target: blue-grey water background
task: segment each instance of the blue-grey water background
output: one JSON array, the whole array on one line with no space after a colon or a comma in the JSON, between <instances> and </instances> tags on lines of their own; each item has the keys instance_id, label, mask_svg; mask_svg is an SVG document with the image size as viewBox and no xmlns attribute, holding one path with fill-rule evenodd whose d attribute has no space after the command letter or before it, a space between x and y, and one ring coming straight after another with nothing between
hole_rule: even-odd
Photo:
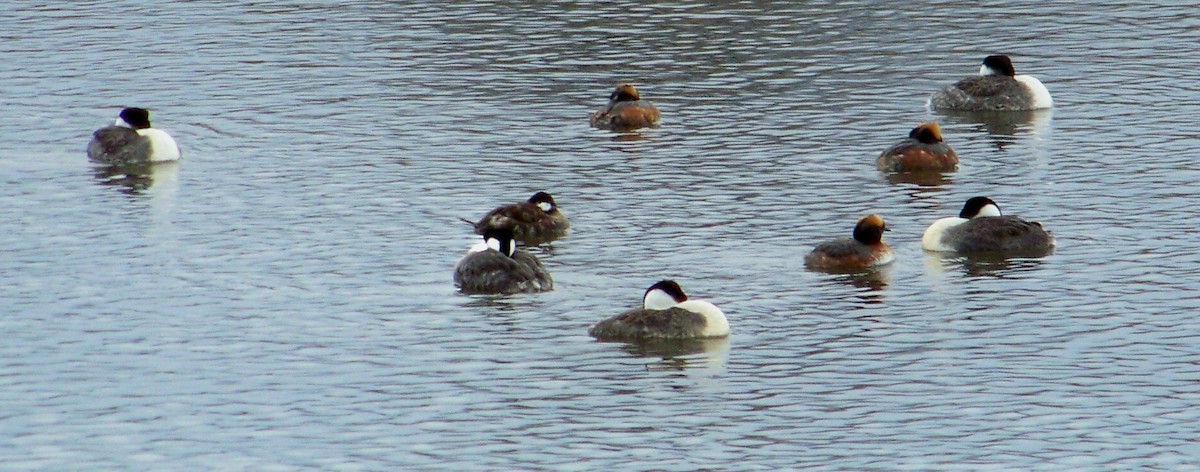
<instances>
[{"instance_id":1,"label":"blue-grey water background","mask_svg":"<svg viewBox=\"0 0 1200 472\"><path fill-rule=\"evenodd\" d=\"M0 470L528 470L533 469L1194 470L1200 466L1200 263L1195 246L1200 71L1195 54L1200 21L1193 7L1138 2L973 4L860 2L268 2L144 2L8 3L0 20L0 180L0 302ZM541 190L550 191L573 221L572 236L536 250L556 279L554 292L503 297L460 296L451 284L452 267L474 239L462 221ZM587 325L638 304L644 287L665 276L725 309L733 336L676 354L589 339ZM974 195L991 195L1006 212L1041 221L1058 236L1059 248L1051 257L988 263L927 255L918 247L921 230ZM1056 98L1056 110L1005 120L931 114L923 104L934 88L975 72L983 55L1011 53L1018 71L1040 77ZM181 143L183 160L140 176L114 175L85 161L90 131L111 122L121 106L143 106ZM886 217L898 260L869 278L807 272L801 257L821 240L848 235L857 217L871 211ZM883 176L872 165L878 152L932 118L962 158L961 169L928 186ZM662 127L625 136L587 128L587 117L620 81L630 81L663 110Z\"/></svg>"}]
</instances>

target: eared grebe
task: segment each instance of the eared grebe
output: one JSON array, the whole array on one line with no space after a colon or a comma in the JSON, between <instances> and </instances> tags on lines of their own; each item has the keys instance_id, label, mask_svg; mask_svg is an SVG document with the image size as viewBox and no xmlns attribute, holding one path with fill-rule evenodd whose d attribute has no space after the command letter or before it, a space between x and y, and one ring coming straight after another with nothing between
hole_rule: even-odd
<instances>
[{"instance_id":1,"label":"eared grebe","mask_svg":"<svg viewBox=\"0 0 1200 472\"><path fill-rule=\"evenodd\" d=\"M872 214L861 218L856 225L853 232L853 238L843 238L822 243L812 250L805 258L805 265L811 269L830 271L855 271L888 264L894 260L894 255L890 246L882 240L883 233L888 230L883 219L878 215Z\"/></svg>"},{"instance_id":2,"label":"eared grebe","mask_svg":"<svg viewBox=\"0 0 1200 472\"><path fill-rule=\"evenodd\" d=\"M656 126L660 118L660 112L654 105L647 101L641 100L637 90L632 84L621 84L612 92L608 105L591 116L591 123L593 127L618 131L626 131L646 127Z\"/></svg>"},{"instance_id":3,"label":"eared grebe","mask_svg":"<svg viewBox=\"0 0 1200 472\"><path fill-rule=\"evenodd\" d=\"M895 172L939 171L951 171L957 168L959 161L958 156L952 148L943 142L939 125L934 122L927 122L919 125L910 131L908 138L892 146L880 154L875 161L879 170Z\"/></svg>"}]
</instances>

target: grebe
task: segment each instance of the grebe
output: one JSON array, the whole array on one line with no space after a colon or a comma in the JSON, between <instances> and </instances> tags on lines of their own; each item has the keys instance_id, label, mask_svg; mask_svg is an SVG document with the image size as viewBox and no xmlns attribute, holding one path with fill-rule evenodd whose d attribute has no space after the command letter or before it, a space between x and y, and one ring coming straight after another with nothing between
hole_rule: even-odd
<instances>
[{"instance_id":1,"label":"grebe","mask_svg":"<svg viewBox=\"0 0 1200 472\"><path fill-rule=\"evenodd\" d=\"M165 131L151 127L148 110L140 108L125 108L120 113L114 124L95 131L87 149L89 159L110 164L127 164L161 162L178 160L182 154L174 139Z\"/></svg>"},{"instance_id":2,"label":"grebe","mask_svg":"<svg viewBox=\"0 0 1200 472\"><path fill-rule=\"evenodd\" d=\"M1029 110L1048 108L1053 107L1053 101L1046 87L1037 79L1028 75L1017 75L1009 57L1002 55L993 55L985 58L980 69L979 75L965 78L936 92L929 100L928 105L934 109L943 109L977 111L996 111Z\"/></svg>"},{"instance_id":3,"label":"grebe","mask_svg":"<svg viewBox=\"0 0 1200 472\"><path fill-rule=\"evenodd\" d=\"M589 329L589 335L603 340L680 339L723 337L729 334L729 325L724 313L716 306L706 301L689 299L678 284L671 280L662 280L649 287L644 294L642 308L630 310L598 323Z\"/></svg>"}]
</instances>

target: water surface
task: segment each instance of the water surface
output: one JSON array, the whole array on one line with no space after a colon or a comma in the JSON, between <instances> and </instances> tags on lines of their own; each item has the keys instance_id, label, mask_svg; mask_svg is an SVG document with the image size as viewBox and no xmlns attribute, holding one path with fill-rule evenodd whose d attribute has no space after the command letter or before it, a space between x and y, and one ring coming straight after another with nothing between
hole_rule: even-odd
<instances>
[{"instance_id":1,"label":"water surface","mask_svg":"<svg viewBox=\"0 0 1200 472\"><path fill-rule=\"evenodd\" d=\"M1193 8L1138 3L969 5L948 2L901 8L873 2L799 5L770 2L415 2L264 2L244 6L220 2L15 5L0 20L0 80L6 85L0 153L0 248L5 313L0 319L0 461L12 470L345 470L512 469L1187 470L1200 466L1197 295L1200 266L1194 247L1198 95ZM474 239L462 221L541 190L550 191L573 222L572 236L536 250L556 278L555 292L508 297L460 296L450 282L453 265ZM731 338L673 350L591 341L585 327L637 304L645 286L667 276L726 310L734 330ZM1042 221L1058 237L1059 249L1047 258L984 262L927 255L918 246L922 229L975 195L989 195L1007 212ZM1011 53L1019 72L1038 75L1055 97L1056 110L1000 119L928 113L923 104L933 89L976 71L982 56ZM183 147L183 161L134 177L89 165L83 152L90 133L132 105L148 107ZM871 211L886 217L897 262L867 277L804 271L802 255L824 239L848 236L858 216ZM878 173L873 158L919 122L936 118L963 161L959 171L922 185ZM662 127L623 136L587 128L587 119L619 81L631 81L664 111Z\"/></svg>"}]
</instances>

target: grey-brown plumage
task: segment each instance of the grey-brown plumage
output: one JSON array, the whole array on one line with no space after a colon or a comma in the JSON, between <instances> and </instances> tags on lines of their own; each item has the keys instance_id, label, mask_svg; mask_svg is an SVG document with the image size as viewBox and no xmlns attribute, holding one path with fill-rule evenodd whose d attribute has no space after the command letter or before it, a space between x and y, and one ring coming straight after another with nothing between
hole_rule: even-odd
<instances>
[{"instance_id":1,"label":"grey-brown plumage","mask_svg":"<svg viewBox=\"0 0 1200 472\"><path fill-rule=\"evenodd\" d=\"M470 294L505 294L548 291L553 289L553 282L549 273L534 255L517 250L512 240L512 233L509 228L488 229L484 236L486 241L498 242L499 250L491 248L481 251L470 252L460 260L456 267L453 279L455 284L462 292Z\"/></svg>"},{"instance_id":2,"label":"grey-brown plumage","mask_svg":"<svg viewBox=\"0 0 1200 472\"><path fill-rule=\"evenodd\" d=\"M1001 111L1028 110L1038 108L1034 92L1016 78L1016 72L1010 58L1004 55L991 55L984 58L981 75L965 78L936 92L930 99L929 103L932 108L971 111ZM982 75L984 71L988 71L987 75Z\"/></svg>"},{"instance_id":3,"label":"grey-brown plumage","mask_svg":"<svg viewBox=\"0 0 1200 472\"><path fill-rule=\"evenodd\" d=\"M932 108L974 111L995 111L1028 110L1033 108L1034 98L1027 88L1013 77L1002 75L987 75L969 77L941 89L931 98L930 104Z\"/></svg>"},{"instance_id":4,"label":"grey-brown plumage","mask_svg":"<svg viewBox=\"0 0 1200 472\"><path fill-rule=\"evenodd\" d=\"M633 309L598 323L591 327L588 334L602 340L625 339L681 339L694 338L707 326L704 315L679 308L672 307L664 310L652 310L643 308Z\"/></svg>"},{"instance_id":5,"label":"grey-brown plumage","mask_svg":"<svg viewBox=\"0 0 1200 472\"><path fill-rule=\"evenodd\" d=\"M535 245L553 241L565 236L569 230L570 222L566 215L560 211L552 196L545 192L537 192L525 202L502 206L492 210L477 222L473 223L476 233L481 234L492 228L510 228L515 239L527 245Z\"/></svg>"},{"instance_id":6,"label":"grey-brown plumage","mask_svg":"<svg viewBox=\"0 0 1200 472\"><path fill-rule=\"evenodd\" d=\"M134 129L118 126L108 126L95 131L87 149L89 160L111 164L125 164L147 162L152 154L150 139L140 135Z\"/></svg>"},{"instance_id":7,"label":"grey-brown plumage","mask_svg":"<svg viewBox=\"0 0 1200 472\"><path fill-rule=\"evenodd\" d=\"M1016 216L992 216L988 217L975 217L962 224L949 228L943 238L958 252L969 253L1001 253L1015 255L1040 255L1051 251L1054 246L1054 239L1039 223L1026 221Z\"/></svg>"},{"instance_id":8,"label":"grey-brown plumage","mask_svg":"<svg viewBox=\"0 0 1200 472\"><path fill-rule=\"evenodd\" d=\"M806 257L806 264L813 265L822 258L826 258L845 259L849 258L858 259L868 259L872 257L872 252L871 247L851 238L841 238L824 242L816 246Z\"/></svg>"}]
</instances>

